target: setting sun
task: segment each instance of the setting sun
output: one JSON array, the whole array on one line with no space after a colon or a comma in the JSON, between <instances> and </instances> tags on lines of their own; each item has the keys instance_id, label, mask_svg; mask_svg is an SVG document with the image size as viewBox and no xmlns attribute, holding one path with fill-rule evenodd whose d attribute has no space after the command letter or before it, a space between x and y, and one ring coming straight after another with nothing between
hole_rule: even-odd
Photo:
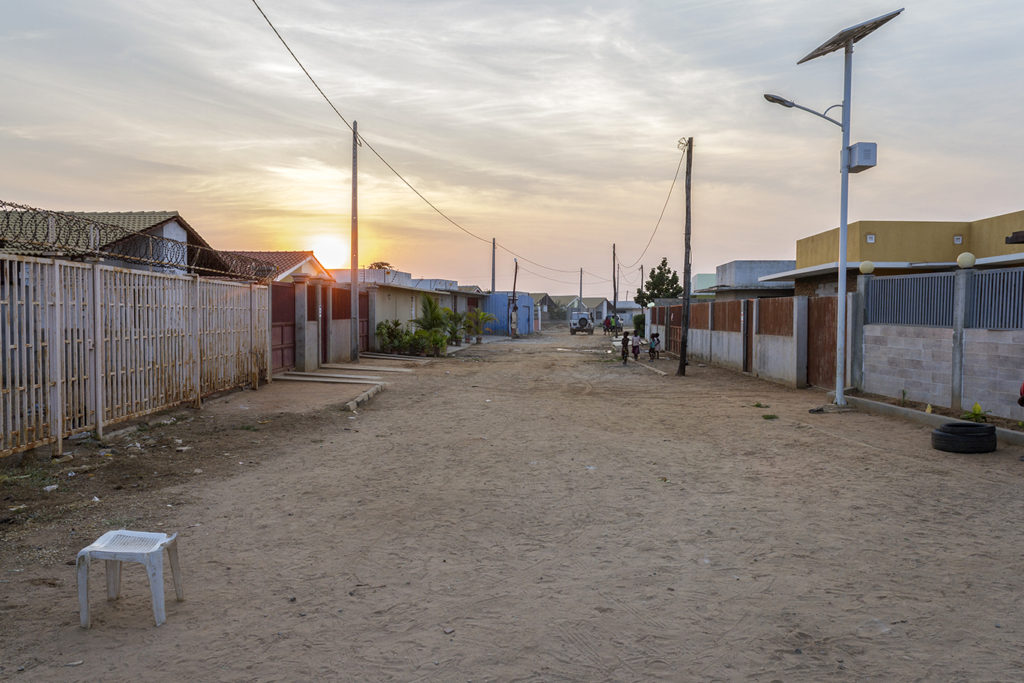
<instances>
[{"instance_id":1,"label":"setting sun","mask_svg":"<svg viewBox=\"0 0 1024 683\"><path fill-rule=\"evenodd\" d=\"M310 247L321 264L330 269L346 268L350 267L350 253L349 242L335 235L317 234L310 241Z\"/></svg>"}]
</instances>

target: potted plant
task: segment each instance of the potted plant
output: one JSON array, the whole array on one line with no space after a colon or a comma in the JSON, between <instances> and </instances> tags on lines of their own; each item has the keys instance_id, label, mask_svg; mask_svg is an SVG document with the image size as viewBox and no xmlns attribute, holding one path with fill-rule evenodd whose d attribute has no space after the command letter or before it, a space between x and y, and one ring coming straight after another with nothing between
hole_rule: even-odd
<instances>
[{"instance_id":1,"label":"potted plant","mask_svg":"<svg viewBox=\"0 0 1024 683\"><path fill-rule=\"evenodd\" d=\"M445 317L447 337L447 343L457 346L461 345L463 330L465 326L465 314L446 308L443 310Z\"/></svg>"},{"instance_id":2,"label":"potted plant","mask_svg":"<svg viewBox=\"0 0 1024 683\"><path fill-rule=\"evenodd\" d=\"M469 311L466 315L471 332L476 338L476 344L482 343L482 337L485 325L490 322L494 322L498 319L492 314L477 308Z\"/></svg>"}]
</instances>

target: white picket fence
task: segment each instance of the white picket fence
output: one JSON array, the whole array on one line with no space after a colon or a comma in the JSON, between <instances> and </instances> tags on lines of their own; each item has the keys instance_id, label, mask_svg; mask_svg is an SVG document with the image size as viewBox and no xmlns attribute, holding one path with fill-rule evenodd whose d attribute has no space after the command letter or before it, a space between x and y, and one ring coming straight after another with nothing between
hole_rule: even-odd
<instances>
[{"instance_id":1,"label":"white picket fence","mask_svg":"<svg viewBox=\"0 0 1024 683\"><path fill-rule=\"evenodd\" d=\"M60 452L63 439L85 430L102 434L106 426L184 403L199 404L203 396L244 385L255 386L269 375L269 292L267 286L51 259L0 255L0 457L53 442Z\"/></svg>"}]
</instances>

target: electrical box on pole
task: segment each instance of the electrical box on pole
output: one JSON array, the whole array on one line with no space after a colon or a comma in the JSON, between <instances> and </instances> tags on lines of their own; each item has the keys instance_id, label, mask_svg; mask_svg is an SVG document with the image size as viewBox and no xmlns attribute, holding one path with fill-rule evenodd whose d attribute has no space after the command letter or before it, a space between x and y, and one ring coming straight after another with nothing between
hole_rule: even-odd
<instances>
[{"instance_id":1,"label":"electrical box on pole","mask_svg":"<svg viewBox=\"0 0 1024 683\"><path fill-rule=\"evenodd\" d=\"M877 144L872 142L863 142L850 145L848 156L850 173L857 173L876 166L877 162Z\"/></svg>"}]
</instances>

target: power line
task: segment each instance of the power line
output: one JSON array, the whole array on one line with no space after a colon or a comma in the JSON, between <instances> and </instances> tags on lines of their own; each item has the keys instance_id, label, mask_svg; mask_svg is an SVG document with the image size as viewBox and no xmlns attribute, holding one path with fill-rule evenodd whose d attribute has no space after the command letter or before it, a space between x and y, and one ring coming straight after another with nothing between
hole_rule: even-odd
<instances>
[{"instance_id":1,"label":"power line","mask_svg":"<svg viewBox=\"0 0 1024 683\"><path fill-rule=\"evenodd\" d=\"M395 168L361 135L357 134L360 143L364 145L404 184L435 212L452 225L473 238L486 243L492 241L474 233L457 222L429 200L415 187ZM317 91L344 124L352 131L353 126L342 114L299 59L256 0L251 0L276 36ZM499 247L513 256L539 267L556 272L573 273L577 271L550 267L530 259L499 244Z\"/></svg>"},{"instance_id":2,"label":"power line","mask_svg":"<svg viewBox=\"0 0 1024 683\"><path fill-rule=\"evenodd\" d=\"M571 285L577 285L579 281L569 281L561 280L537 273L534 272L520 265L520 270L540 278L553 282ZM584 285L590 285L599 284L601 283L589 282L585 282ZM570 271L574 273L579 271Z\"/></svg>"},{"instance_id":3,"label":"power line","mask_svg":"<svg viewBox=\"0 0 1024 683\"><path fill-rule=\"evenodd\" d=\"M623 267L628 269L633 267L640 263L650 246L659 228L666 210L679 174L685 155L685 150L680 156L679 162L672 182L670 186L669 191L655 227L643 251L637 259L632 263Z\"/></svg>"}]
</instances>

